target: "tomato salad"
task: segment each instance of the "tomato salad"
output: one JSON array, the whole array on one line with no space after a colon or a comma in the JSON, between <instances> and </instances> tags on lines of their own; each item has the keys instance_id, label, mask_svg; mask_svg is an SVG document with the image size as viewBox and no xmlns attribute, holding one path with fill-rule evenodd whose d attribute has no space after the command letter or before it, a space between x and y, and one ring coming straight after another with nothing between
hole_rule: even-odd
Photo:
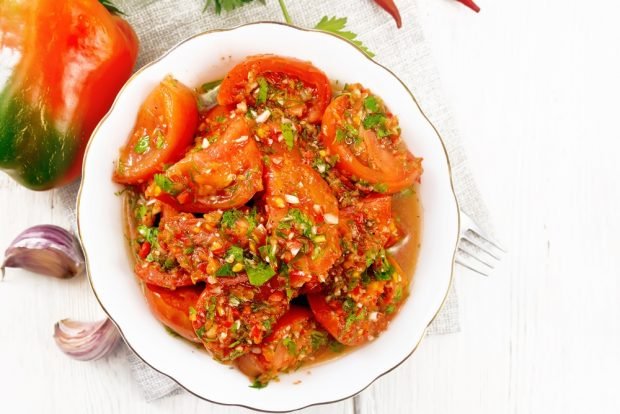
<instances>
[{"instance_id":1,"label":"tomato salad","mask_svg":"<svg viewBox=\"0 0 620 414\"><path fill-rule=\"evenodd\" d=\"M194 91L169 76L156 86L140 108L135 127L120 154L113 180L127 186L124 206L127 234L135 260L135 275L143 282L145 297L154 315L169 329L188 340L201 343L216 360L235 365L261 386L285 372L321 358L326 353L374 340L387 327L407 296L409 279L392 253L413 231L403 227L394 207L395 200L414 189L422 174L421 160L410 153L403 142L397 117L391 113L380 97L358 83L334 89L326 75L307 61L270 55L251 56L233 68L211 94L217 96L208 106L198 97L215 83Z\"/></svg>"}]
</instances>

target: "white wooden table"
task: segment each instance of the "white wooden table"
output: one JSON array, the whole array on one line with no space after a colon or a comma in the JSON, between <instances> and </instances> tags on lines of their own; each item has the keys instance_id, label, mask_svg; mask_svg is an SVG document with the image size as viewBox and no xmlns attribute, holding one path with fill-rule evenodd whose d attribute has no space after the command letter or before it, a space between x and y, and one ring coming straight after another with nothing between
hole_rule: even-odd
<instances>
[{"instance_id":1,"label":"white wooden table","mask_svg":"<svg viewBox=\"0 0 620 414\"><path fill-rule=\"evenodd\" d=\"M427 338L412 358L353 400L307 409L304 413L380 414L405 413L620 413L620 177L618 121L620 109L620 6L615 1L478 0L484 11L478 16L448 0L418 0L423 17L422 22L443 79L444 89L460 128L479 184L493 215L502 240L510 252L495 275L488 279L466 273L458 277L462 333ZM61 355L51 338L53 322L68 316L92 320L103 315L84 277L60 282L13 269L0 288L0 413L242 413L244 409L215 406L186 394L147 404L133 380L121 352L96 363L77 363ZM58 207L56 192L32 193L0 176L0 249L4 249L16 234L32 224L46 223L69 224Z\"/></svg>"}]
</instances>

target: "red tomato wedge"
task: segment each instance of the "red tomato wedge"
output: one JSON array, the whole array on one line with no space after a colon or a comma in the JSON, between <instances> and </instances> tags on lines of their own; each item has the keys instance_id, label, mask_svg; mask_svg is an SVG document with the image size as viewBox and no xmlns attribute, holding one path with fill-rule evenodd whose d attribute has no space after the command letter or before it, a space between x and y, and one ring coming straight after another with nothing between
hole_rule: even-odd
<instances>
[{"instance_id":1,"label":"red tomato wedge","mask_svg":"<svg viewBox=\"0 0 620 414\"><path fill-rule=\"evenodd\" d=\"M308 62L293 58L270 55L256 55L248 58L236 66L227 74L222 83L218 95L218 104L223 105L229 105L246 101L253 106L258 106L263 104L276 105L281 108L290 115L306 120L311 123L318 123L331 98L331 88L327 76L320 70Z\"/></svg>"},{"instance_id":2,"label":"red tomato wedge","mask_svg":"<svg viewBox=\"0 0 620 414\"><path fill-rule=\"evenodd\" d=\"M261 155L255 141L251 136L248 121L240 116L228 122L222 129L222 135L216 137L213 143L205 142L201 149L191 152L184 158L169 168L161 178L155 177L154 187L150 190L155 197L184 212L206 212L217 209L228 209L240 206L248 202L256 192L263 190Z\"/></svg>"},{"instance_id":3,"label":"red tomato wedge","mask_svg":"<svg viewBox=\"0 0 620 414\"><path fill-rule=\"evenodd\" d=\"M189 318L189 308L195 306L204 287L205 286L196 286L171 290L152 285L146 284L144 288L144 293L150 308L153 313L158 320L172 330L184 338L197 343L201 342L195 334L192 324Z\"/></svg>"},{"instance_id":4,"label":"red tomato wedge","mask_svg":"<svg viewBox=\"0 0 620 414\"><path fill-rule=\"evenodd\" d=\"M221 278L222 282L207 286L190 314L196 334L203 341L205 348L219 361L233 361L240 356L249 352L252 347L262 342L264 338L270 334L275 323L287 310L289 306L281 281L276 277L259 287L251 285L246 276L240 280L235 278L236 283L229 283L229 278Z\"/></svg>"},{"instance_id":5,"label":"red tomato wedge","mask_svg":"<svg viewBox=\"0 0 620 414\"><path fill-rule=\"evenodd\" d=\"M327 344L328 334L317 325L310 310L298 306L292 305L288 311L279 319L273 328L273 332L260 344L260 353L247 353L236 360L237 367L249 377L256 378L261 382L265 382L277 376L277 372L285 372L295 368L321 350Z\"/></svg>"},{"instance_id":6,"label":"red tomato wedge","mask_svg":"<svg viewBox=\"0 0 620 414\"><path fill-rule=\"evenodd\" d=\"M401 235L392 217L392 196L373 195L359 200L353 205L340 210L339 232L344 259L343 266L344 271L351 269L362 272L368 267L367 260L377 254L385 247L396 242Z\"/></svg>"},{"instance_id":7,"label":"red tomato wedge","mask_svg":"<svg viewBox=\"0 0 620 414\"><path fill-rule=\"evenodd\" d=\"M124 184L140 184L150 179L152 175L163 170L164 164L173 162L180 158L191 143L198 120L198 111L195 97L193 91L171 77L167 77L150 93L140 108L135 126L127 143L121 150L119 159L113 177L114 181Z\"/></svg>"},{"instance_id":8,"label":"red tomato wedge","mask_svg":"<svg viewBox=\"0 0 620 414\"><path fill-rule=\"evenodd\" d=\"M315 318L325 329L341 343L352 346L360 345L376 337L381 332L386 329L389 321L394 315L407 295L408 279L398 264L390 255L378 260L378 266L373 269L367 282L361 282L355 287L350 286L346 293L337 283L332 289L344 292L338 296L330 294L308 294L307 298Z\"/></svg>"},{"instance_id":9,"label":"red tomato wedge","mask_svg":"<svg viewBox=\"0 0 620 414\"><path fill-rule=\"evenodd\" d=\"M300 156L295 152L281 149L268 158L265 176L265 201L268 218L267 229L278 244L279 258L288 263L291 269L291 286L297 288L310 281L324 281L329 270L341 254L339 243L337 226L339 214L337 201L328 185L316 171L302 162Z\"/></svg>"},{"instance_id":10,"label":"red tomato wedge","mask_svg":"<svg viewBox=\"0 0 620 414\"><path fill-rule=\"evenodd\" d=\"M345 89L345 93L334 99L326 109L322 122L322 139L324 144L338 159L337 166L340 171L355 181L368 183L375 191L391 194L401 191L419 181L422 172L421 159L415 157L409 152L400 138L400 131L396 118L384 107L379 98L369 94L368 90L364 89L359 85L353 85Z\"/></svg>"}]
</instances>

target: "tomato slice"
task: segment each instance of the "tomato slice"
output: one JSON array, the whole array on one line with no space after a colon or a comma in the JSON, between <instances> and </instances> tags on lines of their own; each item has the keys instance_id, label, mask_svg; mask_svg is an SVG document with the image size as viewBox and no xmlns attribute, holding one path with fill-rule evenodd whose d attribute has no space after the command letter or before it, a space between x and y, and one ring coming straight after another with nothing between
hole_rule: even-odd
<instances>
[{"instance_id":1,"label":"tomato slice","mask_svg":"<svg viewBox=\"0 0 620 414\"><path fill-rule=\"evenodd\" d=\"M359 85L350 85L345 89L345 93L334 99L326 109L322 123L322 141L332 154L338 157L337 168L343 173L359 183L369 184L372 190L383 193L392 194L409 187L420 180L422 172L421 159L413 156L400 138L400 130L397 119L385 107L380 99Z\"/></svg>"},{"instance_id":2,"label":"tomato slice","mask_svg":"<svg viewBox=\"0 0 620 414\"><path fill-rule=\"evenodd\" d=\"M237 280L235 284L219 283L208 285L201 295L194 309L189 311L197 337L201 338L205 347L215 359L222 361L232 361L248 352L270 334L275 323L288 309L288 303L283 287L283 282L277 277L272 278L269 282L259 287L251 285L245 276L241 281Z\"/></svg>"},{"instance_id":3,"label":"tomato slice","mask_svg":"<svg viewBox=\"0 0 620 414\"><path fill-rule=\"evenodd\" d=\"M144 288L144 293L150 308L155 317L162 323L184 338L197 343L201 342L195 334L192 324L189 318L189 309L197 303L204 286L194 286L172 290L153 285L146 284Z\"/></svg>"},{"instance_id":4,"label":"tomato slice","mask_svg":"<svg viewBox=\"0 0 620 414\"><path fill-rule=\"evenodd\" d=\"M127 143L121 150L119 159L113 177L116 182L124 184L137 184L145 182L155 173L163 170L164 164L176 161L182 156L187 147L191 144L198 120L198 111L194 93L188 87L168 76L151 92L142 105L139 111L136 123Z\"/></svg>"},{"instance_id":5,"label":"tomato slice","mask_svg":"<svg viewBox=\"0 0 620 414\"><path fill-rule=\"evenodd\" d=\"M174 289L178 287L191 286L195 283L194 282L189 274L178 266L169 270L157 262L146 262L138 261L135 266L134 269L136 276L146 283L170 289Z\"/></svg>"},{"instance_id":6,"label":"tomato slice","mask_svg":"<svg viewBox=\"0 0 620 414\"><path fill-rule=\"evenodd\" d=\"M236 66L227 74L222 83L218 95L218 104L223 105L230 105L246 101L250 106L258 107L266 104L269 107L276 107L283 110L290 116L294 116L312 123L319 123L331 98L331 88L327 76L320 70L308 62L293 58L270 55L256 55L248 58Z\"/></svg>"},{"instance_id":7,"label":"tomato slice","mask_svg":"<svg viewBox=\"0 0 620 414\"><path fill-rule=\"evenodd\" d=\"M244 355L236 360L237 367L249 377L264 383L276 377L279 372L285 372L298 367L305 361L311 359L319 352L323 350L328 340L328 334L316 322L311 312L306 308L292 305L288 311L277 321L272 332L262 343L259 348L260 352L252 352Z\"/></svg>"},{"instance_id":8,"label":"tomato slice","mask_svg":"<svg viewBox=\"0 0 620 414\"><path fill-rule=\"evenodd\" d=\"M339 232L345 258L343 265L344 271L356 270L362 273L368 266L367 261L372 261L389 242L398 238L400 234L392 217L392 196L374 195L359 200L354 204L340 210Z\"/></svg>"},{"instance_id":9,"label":"tomato slice","mask_svg":"<svg viewBox=\"0 0 620 414\"><path fill-rule=\"evenodd\" d=\"M202 149L190 153L184 158L172 166L161 176L156 176L154 182L147 192L181 211L190 212L206 212L217 209L228 209L240 206L248 202L256 192L263 190L261 156L255 141L251 136L249 125L245 118L237 117L222 127L222 136L217 136L211 145L205 137Z\"/></svg>"},{"instance_id":10,"label":"tomato slice","mask_svg":"<svg viewBox=\"0 0 620 414\"><path fill-rule=\"evenodd\" d=\"M342 277L342 283L334 283L331 288L326 294L320 293L309 294L307 298L315 318L323 327L341 343L353 346L362 344L375 338L380 332L384 331L406 297L409 281L398 264L391 256L387 255L377 259L368 275L367 281L363 279L357 280ZM340 292L337 296L334 292Z\"/></svg>"},{"instance_id":11,"label":"tomato slice","mask_svg":"<svg viewBox=\"0 0 620 414\"><path fill-rule=\"evenodd\" d=\"M265 185L265 205L268 218L267 229L270 234L272 243L277 243L278 258L287 263L291 269L291 287L300 287L306 282L326 280L328 271L340 256L341 251L339 246L337 225L339 214L337 201L327 184L318 173L302 162L300 157L295 151L281 150L270 156L266 164Z\"/></svg>"}]
</instances>

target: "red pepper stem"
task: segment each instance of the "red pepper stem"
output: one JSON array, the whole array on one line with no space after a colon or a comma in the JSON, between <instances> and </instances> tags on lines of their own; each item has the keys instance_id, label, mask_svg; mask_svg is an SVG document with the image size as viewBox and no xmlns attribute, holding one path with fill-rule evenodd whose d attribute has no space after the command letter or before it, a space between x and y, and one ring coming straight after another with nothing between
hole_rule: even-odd
<instances>
[{"instance_id":1,"label":"red pepper stem","mask_svg":"<svg viewBox=\"0 0 620 414\"><path fill-rule=\"evenodd\" d=\"M472 0L456 0L458 1L465 5L477 13L480 12L480 7Z\"/></svg>"}]
</instances>

